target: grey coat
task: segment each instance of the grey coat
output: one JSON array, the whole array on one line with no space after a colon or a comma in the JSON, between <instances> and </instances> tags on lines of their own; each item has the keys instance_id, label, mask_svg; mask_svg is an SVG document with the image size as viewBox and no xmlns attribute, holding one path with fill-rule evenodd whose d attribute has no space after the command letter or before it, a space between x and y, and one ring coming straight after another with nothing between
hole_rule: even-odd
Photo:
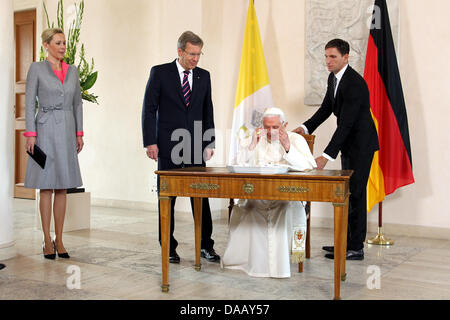
<instances>
[{"instance_id":1,"label":"grey coat","mask_svg":"<svg viewBox=\"0 0 450 320\"><path fill-rule=\"evenodd\" d=\"M32 63L28 72L26 86L26 132L37 132L36 144L46 153L47 158L44 170L29 156L28 160L25 182L25 188L44 189L64 189L80 187L82 183L77 153L76 132L83 131L82 99L77 68L70 64L63 85L54 72L49 62L45 61ZM39 107L36 114L35 102L37 96Z\"/></svg>"}]
</instances>

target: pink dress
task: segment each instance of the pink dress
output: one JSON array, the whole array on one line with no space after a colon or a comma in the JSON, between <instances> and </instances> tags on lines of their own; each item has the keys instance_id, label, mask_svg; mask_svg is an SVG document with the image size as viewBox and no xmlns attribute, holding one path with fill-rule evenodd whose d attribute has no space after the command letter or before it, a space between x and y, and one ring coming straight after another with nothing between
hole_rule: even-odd
<instances>
[{"instance_id":1,"label":"pink dress","mask_svg":"<svg viewBox=\"0 0 450 320\"><path fill-rule=\"evenodd\" d=\"M61 63L61 70L57 70L53 69L54 72L56 76L60 79L62 84L64 83L65 76L66 76L69 65L63 61Z\"/></svg>"}]
</instances>

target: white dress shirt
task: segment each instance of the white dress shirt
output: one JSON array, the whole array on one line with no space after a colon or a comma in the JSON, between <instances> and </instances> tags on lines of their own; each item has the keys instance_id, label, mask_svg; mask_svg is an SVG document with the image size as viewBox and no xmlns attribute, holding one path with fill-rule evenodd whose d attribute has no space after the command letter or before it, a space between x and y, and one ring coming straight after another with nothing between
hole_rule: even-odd
<instances>
[{"instance_id":1,"label":"white dress shirt","mask_svg":"<svg viewBox=\"0 0 450 320\"><path fill-rule=\"evenodd\" d=\"M346 64L337 74L335 74L336 79L337 77L337 83L335 88L334 97L336 97L337 90L340 82L344 74L348 67L348 64Z\"/></svg>"},{"instance_id":2,"label":"white dress shirt","mask_svg":"<svg viewBox=\"0 0 450 320\"><path fill-rule=\"evenodd\" d=\"M334 93L334 97L336 97L337 90L340 82L344 74L348 67L348 64L346 64L338 73L334 75L337 79L337 81ZM322 156L326 158L327 160L331 161L335 161L335 159L334 159L327 154L323 152ZM307 127L302 124L301 126L305 131L306 134L309 134Z\"/></svg>"},{"instance_id":3,"label":"white dress shirt","mask_svg":"<svg viewBox=\"0 0 450 320\"><path fill-rule=\"evenodd\" d=\"M179 73L181 85L183 85L184 72L185 70L181 65L177 58L176 62L177 68ZM192 92L193 80L193 74L192 70L189 70L188 80L190 87L190 88Z\"/></svg>"}]
</instances>

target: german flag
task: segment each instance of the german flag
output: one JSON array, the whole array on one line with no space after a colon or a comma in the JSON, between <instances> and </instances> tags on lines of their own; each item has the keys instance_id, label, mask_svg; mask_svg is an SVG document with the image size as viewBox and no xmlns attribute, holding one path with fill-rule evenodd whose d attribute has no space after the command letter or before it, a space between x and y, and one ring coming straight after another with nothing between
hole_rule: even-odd
<instances>
[{"instance_id":1,"label":"german flag","mask_svg":"<svg viewBox=\"0 0 450 320\"><path fill-rule=\"evenodd\" d=\"M391 29L386 0L375 0L372 24L370 32L365 65L364 78L368 85L370 93L371 112L377 129L380 148L376 153L372 163L367 189L367 210L370 211L374 205L384 200L385 196L393 193L396 189L414 182L408 124L405 104L402 87Z\"/></svg>"}]
</instances>

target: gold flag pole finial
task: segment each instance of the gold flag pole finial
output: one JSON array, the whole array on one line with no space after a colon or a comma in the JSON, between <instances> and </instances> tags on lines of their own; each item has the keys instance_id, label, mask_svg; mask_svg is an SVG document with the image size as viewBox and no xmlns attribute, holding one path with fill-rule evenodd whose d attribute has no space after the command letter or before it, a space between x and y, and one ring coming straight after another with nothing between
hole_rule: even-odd
<instances>
[{"instance_id":1,"label":"gold flag pole finial","mask_svg":"<svg viewBox=\"0 0 450 320\"><path fill-rule=\"evenodd\" d=\"M389 246L394 244L394 240L388 239L383 235L382 228L382 202L380 202L379 205L379 220L378 233L374 238L367 240L367 243L373 245L382 245Z\"/></svg>"}]
</instances>

